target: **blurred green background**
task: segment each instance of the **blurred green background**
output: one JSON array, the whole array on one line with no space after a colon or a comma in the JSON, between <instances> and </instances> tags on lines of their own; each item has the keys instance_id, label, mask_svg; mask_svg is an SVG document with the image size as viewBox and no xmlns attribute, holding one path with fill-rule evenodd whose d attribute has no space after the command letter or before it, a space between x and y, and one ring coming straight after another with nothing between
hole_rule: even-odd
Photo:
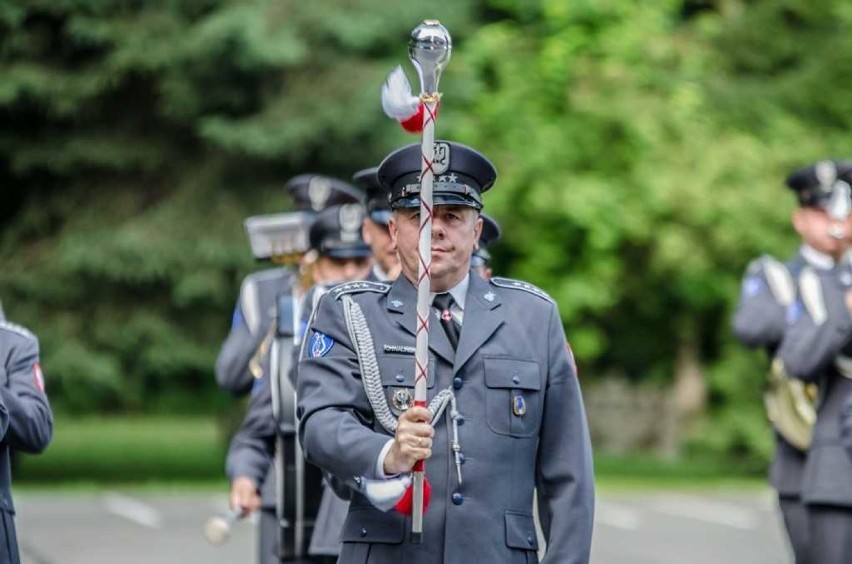
<instances>
[{"instance_id":1,"label":"blurred green background","mask_svg":"<svg viewBox=\"0 0 852 564\"><path fill-rule=\"evenodd\" d=\"M539 284L558 301L584 386L601 471L650 466L652 475L679 461L686 477L716 467L719 475L762 475L772 449L761 401L766 359L735 344L728 329L742 271L751 258L765 252L784 258L796 249L788 218L794 204L782 181L790 170L818 159L847 155L852 107L846 79L852 77L852 4L843 0L436 0L426 3L379 0L252 0L34 0L0 2L0 295L8 318L29 327L39 336L50 398L57 415L56 441L44 456L22 460L19 477L47 482L102 474L111 479L221 477L227 429L241 405L215 387L213 368L244 275L255 269L241 223L247 215L287 210L282 184L298 172L321 172L347 178L402 144L417 141L381 113L378 89L393 66L401 63L413 80L406 49L408 33L423 17L439 18L452 33L455 51L440 83L444 98L436 134L474 146L496 163L500 180L486 198L486 210L503 225L504 239L494 248L495 272Z\"/></svg>"}]
</instances>

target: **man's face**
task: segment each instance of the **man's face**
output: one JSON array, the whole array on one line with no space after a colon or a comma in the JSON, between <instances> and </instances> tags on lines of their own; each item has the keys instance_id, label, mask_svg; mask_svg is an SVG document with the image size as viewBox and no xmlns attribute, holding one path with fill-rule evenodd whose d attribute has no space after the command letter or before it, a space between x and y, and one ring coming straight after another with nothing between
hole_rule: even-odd
<instances>
[{"instance_id":1,"label":"man's face","mask_svg":"<svg viewBox=\"0 0 852 564\"><path fill-rule=\"evenodd\" d=\"M374 258L382 270L391 280L396 278L399 274L400 270L400 263L394 243L390 235L389 228L381 224L377 223L368 217L365 219L363 227L363 235L364 239L370 247Z\"/></svg>"},{"instance_id":2,"label":"man's face","mask_svg":"<svg viewBox=\"0 0 852 564\"><path fill-rule=\"evenodd\" d=\"M467 206L453 205L435 205L432 226L431 258L432 262L432 290L438 292L446 291L460 282L469 271L471 255L476 246L482 227L482 221L476 209ZM389 226L391 236L398 250L403 272L410 281L416 282L418 274L419 254L418 250L420 219L419 208L395 210Z\"/></svg>"},{"instance_id":3,"label":"man's face","mask_svg":"<svg viewBox=\"0 0 852 564\"><path fill-rule=\"evenodd\" d=\"M802 207L795 210L793 214L793 226L800 235L804 242L818 251L830 255L838 260L852 243L852 218L841 220L832 219L823 208L809 207Z\"/></svg>"},{"instance_id":4,"label":"man's face","mask_svg":"<svg viewBox=\"0 0 852 564\"><path fill-rule=\"evenodd\" d=\"M336 258L325 256L320 256L316 261L313 272L314 282L320 284L340 283L355 280L360 280L365 279L368 275L372 265L370 257L356 258Z\"/></svg>"}]
</instances>

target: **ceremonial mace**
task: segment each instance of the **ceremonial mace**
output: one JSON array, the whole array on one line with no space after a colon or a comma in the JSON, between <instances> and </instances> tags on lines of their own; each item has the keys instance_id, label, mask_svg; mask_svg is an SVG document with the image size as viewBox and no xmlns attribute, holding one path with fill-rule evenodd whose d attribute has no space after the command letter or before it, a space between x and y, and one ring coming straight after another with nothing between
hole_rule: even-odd
<instances>
[{"instance_id":1,"label":"ceremonial mace","mask_svg":"<svg viewBox=\"0 0 852 564\"><path fill-rule=\"evenodd\" d=\"M210 518L205 522L203 531L206 539L213 545L221 545L229 538L232 525L241 520L245 516L239 511L229 510L228 512Z\"/></svg>"},{"instance_id":2,"label":"ceremonial mace","mask_svg":"<svg viewBox=\"0 0 852 564\"><path fill-rule=\"evenodd\" d=\"M426 408L427 404L428 338L430 309L431 253L433 193L434 130L437 111L440 99L438 88L441 71L450 59L452 46L450 34L437 20L425 20L412 31L409 43L409 57L414 65L420 80L421 90L419 97L412 96L405 75L398 66L389 76L382 93L383 108L388 115L400 121L406 130L416 132L422 123L422 163L420 179L420 213L419 258L417 293L417 323L416 332L414 405ZM412 499L412 519L411 542L417 544L422 541L425 466L421 459L413 468Z\"/></svg>"}]
</instances>

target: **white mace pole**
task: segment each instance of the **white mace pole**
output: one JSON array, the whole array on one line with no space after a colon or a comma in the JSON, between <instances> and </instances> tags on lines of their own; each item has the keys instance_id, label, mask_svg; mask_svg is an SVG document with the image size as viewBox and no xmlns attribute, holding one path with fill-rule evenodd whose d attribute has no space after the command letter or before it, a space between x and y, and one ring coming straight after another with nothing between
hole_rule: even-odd
<instances>
[{"instance_id":1,"label":"white mace pole","mask_svg":"<svg viewBox=\"0 0 852 564\"><path fill-rule=\"evenodd\" d=\"M419 258L417 294L417 324L416 333L414 406L427 407L428 350L431 282L431 248L433 209L434 155L434 136L436 113L439 100L438 85L441 71L450 58L451 40L449 33L437 20L424 20L412 33L409 45L409 56L416 68L421 82L421 100L423 104L422 157L420 181L420 213ZM418 543L422 541L424 500L424 486L425 466L422 460L413 467L412 500L412 518L411 543Z\"/></svg>"}]
</instances>

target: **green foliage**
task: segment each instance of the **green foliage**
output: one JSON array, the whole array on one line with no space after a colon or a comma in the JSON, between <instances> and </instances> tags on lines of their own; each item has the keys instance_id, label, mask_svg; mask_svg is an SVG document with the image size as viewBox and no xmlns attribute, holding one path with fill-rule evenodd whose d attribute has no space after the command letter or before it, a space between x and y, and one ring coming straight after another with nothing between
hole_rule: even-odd
<instances>
[{"instance_id":1,"label":"green foliage","mask_svg":"<svg viewBox=\"0 0 852 564\"><path fill-rule=\"evenodd\" d=\"M843 151L852 109L844 88L850 73L852 9L842 0L749 1L649 0L645 2L536 0L435 1L428 6L379 0L308 2L291 0L136 2L92 0L42 0L0 7L0 261L0 293L10 317L31 327L41 336L48 381L55 404L64 410L164 410L191 397L184 409L202 411L227 399L215 393L211 371L242 276L252 269L241 225L244 216L287 208L279 187L289 176L314 169L345 177L411 140L381 114L377 91L388 70L406 60L405 41L411 28L423 17L439 17L453 33L455 51L442 80L444 99L437 133L478 147L497 164L501 180L485 200L504 228L505 238L494 250L497 272L538 283L557 299L578 360L588 374L603 373L613 365L636 380L671 378L676 351L685 342L698 342L709 379L714 420L725 433L699 435L694 447L764 457L769 448L758 401L763 361L732 344L727 323L748 259L765 251L784 258L797 241L788 224L793 201L781 181L793 167Z\"/></svg>"},{"instance_id":2,"label":"green foliage","mask_svg":"<svg viewBox=\"0 0 852 564\"><path fill-rule=\"evenodd\" d=\"M380 114L377 92L387 70L406 58L405 41L414 21L439 12L461 41L471 23L471 6L448 1L433 3L427 8L387 1L322 3L260 0L236 3L216 0L157 3L81 0L72 2L32 2L0 10L0 180L0 293L9 317L32 328L42 340L43 361L54 406L65 411L154 411L176 407L175 398L184 398L182 410L204 412L228 400L216 394L211 373L218 347L225 335L241 277L253 268L241 225L247 215L287 209L280 188L289 176L312 170L345 176L376 161L404 136Z\"/></svg>"},{"instance_id":3,"label":"green foliage","mask_svg":"<svg viewBox=\"0 0 852 564\"><path fill-rule=\"evenodd\" d=\"M852 68L842 56L852 45L844 30L852 14L844 2L828 1L690 3L661 0L646 2L566 2L542 0L532 12L529 2L491 2L507 15L483 26L452 63L464 66L477 94L466 111L444 126L498 162L500 181L486 203L505 228L506 239L495 252L498 270L541 284L558 300L579 363L594 374L616 364L637 380L672 373L676 350L685 342L697 340L710 378L713 434L700 434L692 446L736 455L753 454L758 463L765 460L771 445L759 400L765 362L745 354L730 342L728 321L744 266L755 255L768 252L784 258L795 249L795 237L788 223L793 201L782 180L793 167L833 155L846 146L850 103L842 85Z\"/></svg>"},{"instance_id":4,"label":"green foliage","mask_svg":"<svg viewBox=\"0 0 852 564\"><path fill-rule=\"evenodd\" d=\"M140 483L162 481L214 480L222 477L224 451L215 421L209 417L106 417L71 418L57 417L54 438L47 452L37 456L20 455L15 478L16 482L45 484L74 482L91 484L116 483Z\"/></svg>"}]
</instances>

